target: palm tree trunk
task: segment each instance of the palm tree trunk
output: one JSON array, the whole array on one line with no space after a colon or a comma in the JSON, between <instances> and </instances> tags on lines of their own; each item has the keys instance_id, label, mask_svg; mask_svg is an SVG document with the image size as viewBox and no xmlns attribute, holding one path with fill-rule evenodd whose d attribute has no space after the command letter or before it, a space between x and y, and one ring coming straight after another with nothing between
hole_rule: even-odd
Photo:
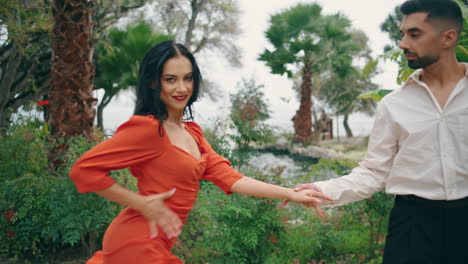
<instances>
[{"instance_id":1,"label":"palm tree trunk","mask_svg":"<svg viewBox=\"0 0 468 264\"><path fill-rule=\"evenodd\" d=\"M97 127L101 130L105 129L103 127L103 111L105 106L104 106L102 102L99 105L98 103L97 110Z\"/></svg>"},{"instance_id":2,"label":"palm tree trunk","mask_svg":"<svg viewBox=\"0 0 468 264\"><path fill-rule=\"evenodd\" d=\"M312 102L311 98L312 90L311 75L311 71L310 66L306 64L303 69L302 82L301 87L300 106L294 117L292 119L294 126L295 132L294 141L303 143L311 140L312 136L312 123L311 116Z\"/></svg>"},{"instance_id":3,"label":"palm tree trunk","mask_svg":"<svg viewBox=\"0 0 468 264\"><path fill-rule=\"evenodd\" d=\"M113 97L114 97L115 93L109 93L105 92L100 103L98 104L97 109L97 127L103 131L104 130L103 123L103 112L104 108L108 105Z\"/></svg>"},{"instance_id":4,"label":"palm tree trunk","mask_svg":"<svg viewBox=\"0 0 468 264\"><path fill-rule=\"evenodd\" d=\"M349 126L348 121L349 114L347 113L345 114L344 115L343 126L344 126L346 133L346 134L348 138L352 138L353 136L353 134Z\"/></svg>"},{"instance_id":5,"label":"palm tree trunk","mask_svg":"<svg viewBox=\"0 0 468 264\"><path fill-rule=\"evenodd\" d=\"M95 67L92 60L93 54L92 29L93 21L94 2L90 0L54 0L53 5L54 27L52 37L52 59L51 80L49 124L53 141L62 143L54 145L49 152L49 168L52 172L62 165L61 156L67 148L66 142L69 137L80 135L89 135L92 129L95 112L94 108L96 99L92 96Z\"/></svg>"},{"instance_id":6,"label":"palm tree trunk","mask_svg":"<svg viewBox=\"0 0 468 264\"><path fill-rule=\"evenodd\" d=\"M13 44L7 61L2 61L3 64L4 62L6 66L1 68L5 71L0 76L0 92L1 90L0 99L0 128L6 128L9 122L12 112L8 105L10 98L14 97L15 93L11 87L13 86L16 80L16 74L5 74L5 72L9 73L10 70L18 71L18 69L21 64L22 58L19 47L14 42Z\"/></svg>"}]
</instances>

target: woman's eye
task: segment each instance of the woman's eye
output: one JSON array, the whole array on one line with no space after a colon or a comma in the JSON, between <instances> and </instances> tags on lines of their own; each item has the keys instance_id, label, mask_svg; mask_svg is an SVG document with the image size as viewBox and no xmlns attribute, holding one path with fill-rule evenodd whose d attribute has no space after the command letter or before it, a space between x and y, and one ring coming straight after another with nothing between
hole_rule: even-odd
<instances>
[{"instance_id":1,"label":"woman's eye","mask_svg":"<svg viewBox=\"0 0 468 264\"><path fill-rule=\"evenodd\" d=\"M166 78L165 81L168 82L173 82L176 80L173 78Z\"/></svg>"},{"instance_id":2,"label":"woman's eye","mask_svg":"<svg viewBox=\"0 0 468 264\"><path fill-rule=\"evenodd\" d=\"M188 81L192 81L193 79L193 77L191 76L184 78Z\"/></svg>"}]
</instances>

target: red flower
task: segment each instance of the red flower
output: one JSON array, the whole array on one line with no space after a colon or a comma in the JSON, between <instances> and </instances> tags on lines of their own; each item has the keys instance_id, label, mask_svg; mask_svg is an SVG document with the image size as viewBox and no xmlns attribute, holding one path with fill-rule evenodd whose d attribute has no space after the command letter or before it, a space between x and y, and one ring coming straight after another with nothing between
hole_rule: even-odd
<instances>
[{"instance_id":1,"label":"red flower","mask_svg":"<svg viewBox=\"0 0 468 264\"><path fill-rule=\"evenodd\" d=\"M16 213L12 210L7 210L9 211L4 211L3 214L5 218L6 219L8 224L12 224L12 221L11 221L15 214Z\"/></svg>"},{"instance_id":2,"label":"red flower","mask_svg":"<svg viewBox=\"0 0 468 264\"><path fill-rule=\"evenodd\" d=\"M277 243L277 238L274 236L270 236L269 238L272 242L273 243Z\"/></svg>"},{"instance_id":3,"label":"red flower","mask_svg":"<svg viewBox=\"0 0 468 264\"><path fill-rule=\"evenodd\" d=\"M36 101L38 105L43 107L48 105L50 104L50 100L46 99L47 100L40 100Z\"/></svg>"},{"instance_id":4,"label":"red flower","mask_svg":"<svg viewBox=\"0 0 468 264\"><path fill-rule=\"evenodd\" d=\"M11 238L15 236L15 232L13 231L11 231L7 230L6 232L9 238Z\"/></svg>"},{"instance_id":5,"label":"red flower","mask_svg":"<svg viewBox=\"0 0 468 264\"><path fill-rule=\"evenodd\" d=\"M7 220L11 220L13 217L15 213L13 210L7 210L9 211L5 211L3 212L4 216Z\"/></svg>"}]
</instances>

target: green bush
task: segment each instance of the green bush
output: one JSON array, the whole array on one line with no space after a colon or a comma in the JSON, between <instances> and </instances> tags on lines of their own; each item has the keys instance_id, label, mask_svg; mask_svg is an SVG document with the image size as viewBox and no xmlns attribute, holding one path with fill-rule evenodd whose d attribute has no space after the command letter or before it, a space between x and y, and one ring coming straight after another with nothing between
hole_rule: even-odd
<instances>
[{"instance_id":1,"label":"green bush","mask_svg":"<svg viewBox=\"0 0 468 264\"><path fill-rule=\"evenodd\" d=\"M178 256L186 263L264 263L269 256L275 249L276 240L282 236L284 228L276 205L277 201L236 194L226 195L211 183L202 182L202 186L195 206L191 212L187 223L174 252ZM261 180L272 182L275 175L268 175L249 169L248 175Z\"/></svg>"},{"instance_id":2,"label":"green bush","mask_svg":"<svg viewBox=\"0 0 468 264\"><path fill-rule=\"evenodd\" d=\"M0 182L11 179L15 179L27 174L40 175L44 175L47 162L47 144L45 139L48 135L47 126L36 120L25 120L19 124L12 124L10 128L3 133L0 133L0 146L2 150L0 153Z\"/></svg>"},{"instance_id":3,"label":"green bush","mask_svg":"<svg viewBox=\"0 0 468 264\"><path fill-rule=\"evenodd\" d=\"M328 210L328 219L324 220L318 218L313 210L294 204L284 209L277 209L278 201L234 194L227 196L211 183L202 180L200 194L173 252L186 263L265 263L269 264L284 263L311 263L323 260L327 263L380 263L387 220L393 197L380 193L374 195L371 199ZM123 207L94 194L79 194L68 177L69 170L78 157L104 138L98 132L91 140L80 137L69 139L69 149L65 158L65 166L52 177L46 171L47 128L39 122L31 121L15 125L1 137L0 146L6 151L1 154L0 168L2 175L0 183L0 228L5 231L0 234L0 256L27 263L56 263L56 256L72 248L88 256L100 247L102 236L108 224ZM205 130L205 135L216 151L233 161L234 166L247 175L260 180L285 186L286 180L290 185L291 179L280 178L281 169L266 171L250 167L245 161L247 153L231 149L232 139L224 134ZM307 179L303 178L300 182L314 181L326 177L349 173L358 163L353 160L339 160L321 159L317 164L313 165ZM114 178L129 189L136 190L136 180L126 169L110 173Z\"/></svg>"},{"instance_id":4,"label":"green bush","mask_svg":"<svg viewBox=\"0 0 468 264\"><path fill-rule=\"evenodd\" d=\"M69 170L78 157L101 140L102 136L98 134L92 139L86 139L82 137L71 138L68 142L69 149L65 158L65 166L53 176L49 176L47 170L46 147L47 133L44 133L43 126L30 125L35 123L26 122L12 127L3 137L8 139L0 142L0 147L5 148L17 144L16 150L7 150L16 155L2 156L2 172L7 173L2 175L0 183L0 211L3 215L0 219L0 229L7 232L0 232L0 254L5 257L20 260L24 262L44 263L53 262L54 256L69 248L76 247L85 249L87 255L91 254L100 247L101 238L106 228L122 207L103 198L93 193L85 194L79 194L68 176ZM131 189L136 189L134 177L130 177L128 171L124 170L111 173L115 178L124 185ZM21 167L14 165L22 162L27 163ZM20 162L16 161L20 157L24 158Z\"/></svg>"},{"instance_id":5,"label":"green bush","mask_svg":"<svg viewBox=\"0 0 468 264\"><path fill-rule=\"evenodd\" d=\"M330 209L327 211L335 217L340 230L339 234L343 243L337 245L338 249L338 254L357 254L368 263L378 262L381 258L382 253L384 246L384 238L386 233L389 214L393 204L393 196L385 193L382 191L375 194L370 198L362 201L355 202L345 206ZM330 172L336 176L344 175L350 173L352 169L359 164L353 159L320 159L318 163L310 167L310 173L308 177L313 181L329 177Z\"/></svg>"},{"instance_id":6,"label":"green bush","mask_svg":"<svg viewBox=\"0 0 468 264\"><path fill-rule=\"evenodd\" d=\"M54 252L58 249L45 231L48 227L54 225L52 217L50 218L51 212L48 195L53 188L57 179L52 177L41 176L37 177L34 175L28 174L13 180L5 181L0 187L0 207L5 216L0 223L2 229L8 232L1 232L0 236L2 241L1 246L2 251L7 253L10 257L30 258L34 259L39 258L48 251ZM6 217L5 212L9 212L13 217Z\"/></svg>"},{"instance_id":7,"label":"green bush","mask_svg":"<svg viewBox=\"0 0 468 264\"><path fill-rule=\"evenodd\" d=\"M279 241L276 249L268 263L274 264L277 263L313 263L311 261L332 260L336 253L336 243L341 239L332 222L325 221L317 217L313 209L307 209L297 204L290 210L283 211L283 218L288 220L286 223L285 234Z\"/></svg>"},{"instance_id":8,"label":"green bush","mask_svg":"<svg viewBox=\"0 0 468 264\"><path fill-rule=\"evenodd\" d=\"M238 90L233 94L231 94L231 99L232 105L230 109L230 116L233 124L233 128L237 129L237 133L231 135L231 139L235 142L238 148L243 149L247 149L250 143L263 143L270 142L273 138L273 128L263 122L270 117L271 112L264 98L264 94L262 90L263 85L257 85L254 79L246 80L245 79L237 84Z\"/></svg>"}]
</instances>

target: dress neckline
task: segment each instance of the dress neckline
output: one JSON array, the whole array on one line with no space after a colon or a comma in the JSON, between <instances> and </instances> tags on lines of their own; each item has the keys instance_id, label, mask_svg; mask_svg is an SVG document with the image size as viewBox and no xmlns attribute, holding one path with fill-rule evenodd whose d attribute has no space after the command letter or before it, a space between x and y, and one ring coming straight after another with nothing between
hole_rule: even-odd
<instances>
[{"instance_id":1,"label":"dress neckline","mask_svg":"<svg viewBox=\"0 0 468 264\"><path fill-rule=\"evenodd\" d=\"M160 124L162 125L163 132L163 136L167 141L170 146L179 151L189 156L194 160L197 162L200 162L205 158L206 154L203 150L199 141L198 137L195 136L192 132L189 125L188 126L187 122L183 122L184 128L191 136L195 141L196 143L201 156L198 159L193 155L187 151L173 144L172 143L164 126L164 124Z\"/></svg>"}]
</instances>

